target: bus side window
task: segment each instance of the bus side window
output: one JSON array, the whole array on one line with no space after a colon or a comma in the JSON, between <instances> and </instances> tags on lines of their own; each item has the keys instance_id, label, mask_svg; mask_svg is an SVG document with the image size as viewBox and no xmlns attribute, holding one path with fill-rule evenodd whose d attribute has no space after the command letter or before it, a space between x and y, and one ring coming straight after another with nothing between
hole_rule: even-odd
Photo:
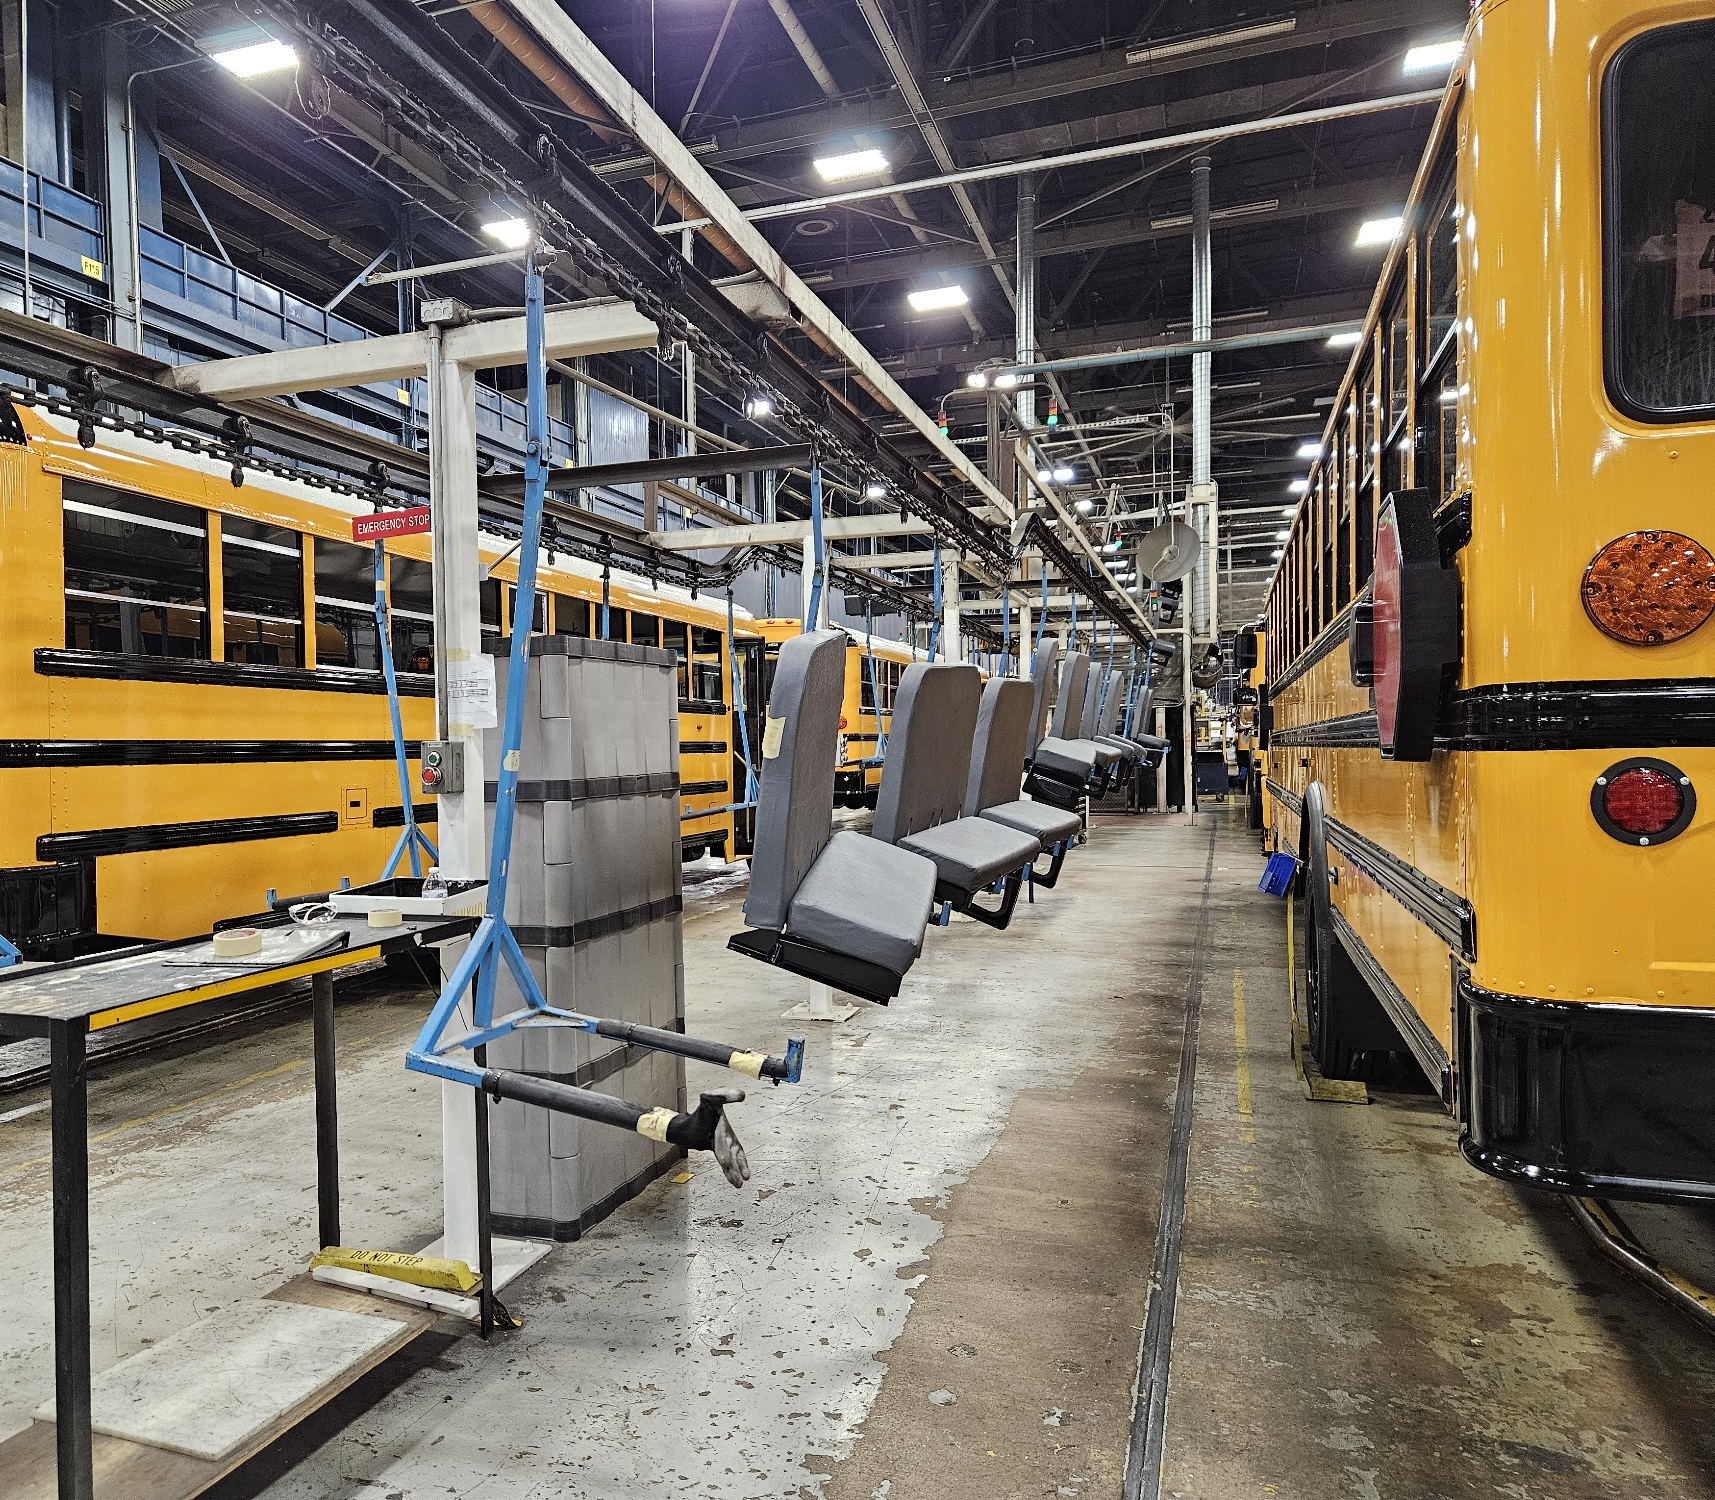
<instances>
[{"instance_id":1,"label":"bus side window","mask_svg":"<svg viewBox=\"0 0 1715 1500\"><path fill-rule=\"evenodd\" d=\"M723 668L724 631L710 627L691 626L691 696L694 700L723 704L726 700L726 675Z\"/></svg>"},{"instance_id":2,"label":"bus side window","mask_svg":"<svg viewBox=\"0 0 1715 1500\"><path fill-rule=\"evenodd\" d=\"M296 532L229 515L222 517L221 540L225 658L228 663L298 667L303 664L304 607L302 537Z\"/></svg>"},{"instance_id":3,"label":"bus side window","mask_svg":"<svg viewBox=\"0 0 1715 1500\"><path fill-rule=\"evenodd\" d=\"M547 595L538 587L534 592L531 634L547 634ZM501 626L502 633L509 635L516 609L516 587L508 585L504 591L505 611Z\"/></svg>"},{"instance_id":4,"label":"bus side window","mask_svg":"<svg viewBox=\"0 0 1715 1500\"><path fill-rule=\"evenodd\" d=\"M209 652L207 521L203 510L69 478L63 480L63 526L66 647L107 653L207 660Z\"/></svg>"},{"instance_id":5,"label":"bus side window","mask_svg":"<svg viewBox=\"0 0 1715 1500\"><path fill-rule=\"evenodd\" d=\"M392 648L397 672L421 675L433 674L434 669L434 641L432 573L430 563L394 554L388 554L390 615L392 623Z\"/></svg>"},{"instance_id":6,"label":"bus side window","mask_svg":"<svg viewBox=\"0 0 1715 1500\"><path fill-rule=\"evenodd\" d=\"M632 643L656 646L660 645L660 619L654 615L633 611L630 618L630 639ZM620 638L617 625L614 631L615 638Z\"/></svg>"},{"instance_id":7,"label":"bus side window","mask_svg":"<svg viewBox=\"0 0 1715 1500\"><path fill-rule=\"evenodd\" d=\"M379 671L380 665L378 634L374 617L374 570L372 549L341 540L318 537L313 542L314 614L316 629L316 667Z\"/></svg>"},{"instance_id":8,"label":"bus side window","mask_svg":"<svg viewBox=\"0 0 1715 1500\"><path fill-rule=\"evenodd\" d=\"M591 611L587 601L579 597L564 595L554 595L554 630L556 634L573 637L588 638L591 634Z\"/></svg>"},{"instance_id":9,"label":"bus side window","mask_svg":"<svg viewBox=\"0 0 1715 1500\"><path fill-rule=\"evenodd\" d=\"M668 619L662 622L662 644L675 654L679 700L692 700L696 695L692 690L689 666L688 626L685 622Z\"/></svg>"}]
</instances>

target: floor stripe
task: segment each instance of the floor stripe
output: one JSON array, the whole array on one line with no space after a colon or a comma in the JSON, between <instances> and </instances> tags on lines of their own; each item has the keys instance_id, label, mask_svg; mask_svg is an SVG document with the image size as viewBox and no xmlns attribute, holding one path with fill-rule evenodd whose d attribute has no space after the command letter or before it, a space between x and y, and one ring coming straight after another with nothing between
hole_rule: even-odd
<instances>
[{"instance_id":1,"label":"floor stripe","mask_svg":"<svg viewBox=\"0 0 1715 1500\"><path fill-rule=\"evenodd\" d=\"M1243 971L1235 970L1233 979L1235 1040L1237 1052L1237 1107L1239 1116L1248 1122L1252 1117L1251 1082L1248 1055L1247 1021L1245 1003Z\"/></svg>"},{"instance_id":2,"label":"floor stripe","mask_svg":"<svg viewBox=\"0 0 1715 1500\"><path fill-rule=\"evenodd\" d=\"M1122 1493L1124 1500L1159 1500L1170 1360L1184 1222L1185 1196L1193 1109L1205 949L1209 918L1209 899L1215 853L1216 827L1212 819L1198 922L1186 994L1181 1053L1148 1302L1141 1343Z\"/></svg>"}]
</instances>

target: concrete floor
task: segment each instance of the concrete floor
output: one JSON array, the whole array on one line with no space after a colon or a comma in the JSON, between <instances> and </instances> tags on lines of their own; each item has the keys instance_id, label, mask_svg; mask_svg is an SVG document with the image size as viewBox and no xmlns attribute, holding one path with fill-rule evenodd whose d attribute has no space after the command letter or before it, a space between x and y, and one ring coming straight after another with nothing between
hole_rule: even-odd
<instances>
[{"instance_id":1,"label":"concrete floor","mask_svg":"<svg viewBox=\"0 0 1715 1500\"><path fill-rule=\"evenodd\" d=\"M1161 1493L1214 1500L1236 1497L1696 1497L1715 1490L1715 1343L1596 1257L1558 1204L1482 1178L1459 1159L1452 1126L1428 1092L1401 1073L1366 1107L1305 1102L1287 1059L1281 905L1257 895L1255 843L1219 810L1198 821L1101 819L1061 883L1000 934L962 920L935 932L898 1002L812 1035L804 1085L756 1092L734 1114L756 1177L735 1194L705 1158L527 1273L506 1299L526 1326L487 1345L455 1328L429 1336L214 1492L222 1498L715 1496L879 1500L1119 1494L1194 939L1213 838L1199 1064ZM301 1269L313 1246L314 1191L307 1018L236 1033L226 1046L106 1066L92 1088L94 1351L98 1368L233 1298L264 1292ZM438 1092L400 1066L423 997L401 990L340 1007L346 1239L411 1249L438 1232ZM8 1270L0 1335L0 1435L18 1429L51 1386L46 1113L28 1093L0 1102L0 1255ZM724 950L739 913L731 892L686 920L690 1029L778 1047L799 981ZM1711 1255L1706 1222L1652 1209L1648 1233L1685 1239L1687 1261Z\"/></svg>"}]
</instances>

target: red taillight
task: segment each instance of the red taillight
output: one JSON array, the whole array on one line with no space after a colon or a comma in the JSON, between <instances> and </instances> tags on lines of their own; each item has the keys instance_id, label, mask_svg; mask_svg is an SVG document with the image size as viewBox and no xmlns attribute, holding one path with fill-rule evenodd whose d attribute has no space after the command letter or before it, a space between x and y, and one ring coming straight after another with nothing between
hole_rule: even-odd
<instances>
[{"instance_id":1,"label":"red taillight","mask_svg":"<svg viewBox=\"0 0 1715 1500\"><path fill-rule=\"evenodd\" d=\"M1641 759L1619 763L1598 778L1592 790L1592 811L1603 830L1619 840L1643 846L1665 842L1684 830L1694 816L1696 800L1690 780L1675 767L1660 761Z\"/></svg>"}]
</instances>

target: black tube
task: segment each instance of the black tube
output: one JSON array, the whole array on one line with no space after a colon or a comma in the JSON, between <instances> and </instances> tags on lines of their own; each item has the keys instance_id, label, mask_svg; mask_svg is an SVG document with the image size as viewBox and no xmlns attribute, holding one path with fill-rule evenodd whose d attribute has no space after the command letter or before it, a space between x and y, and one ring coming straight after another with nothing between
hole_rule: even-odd
<instances>
[{"instance_id":1,"label":"black tube","mask_svg":"<svg viewBox=\"0 0 1715 1500\"><path fill-rule=\"evenodd\" d=\"M744 1050L670 1031L606 1018L597 1021L596 1034L603 1037L728 1068L734 1055ZM760 1077L786 1078L788 1065L785 1058L768 1054L761 1066Z\"/></svg>"},{"instance_id":2,"label":"black tube","mask_svg":"<svg viewBox=\"0 0 1715 1500\"><path fill-rule=\"evenodd\" d=\"M637 1122L647 1111L622 1099L575 1086L507 1070L485 1069L482 1076L482 1091L496 1099L510 1099L628 1130L635 1130Z\"/></svg>"},{"instance_id":3,"label":"black tube","mask_svg":"<svg viewBox=\"0 0 1715 1500\"><path fill-rule=\"evenodd\" d=\"M312 1000L319 1243L322 1248L341 1245L337 1089L335 1051L333 980L331 973L323 971L312 975Z\"/></svg>"},{"instance_id":4,"label":"black tube","mask_svg":"<svg viewBox=\"0 0 1715 1500\"><path fill-rule=\"evenodd\" d=\"M51 1032L52 1216L54 1252L54 1332L58 1493L62 1500L93 1500L89 1275L89 1194L85 1049L86 1021L54 1022Z\"/></svg>"},{"instance_id":5,"label":"black tube","mask_svg":"<svg viewBox=\"0 0 1715 1500\"><path fill-rule=\"evenodd\" d=\"M491 1336L495 1324L496 1302L494 1285L489 1138L488 1099L483 1090L478 1090L474 1102L477 1205L477 1225L479 1241L479 1272L481 1283L479 1293L480 1335L485 1341ZM479 1068L486 1064L486 1046L474 1049L473 1060Z\"/></svg>"}]
</instances>

